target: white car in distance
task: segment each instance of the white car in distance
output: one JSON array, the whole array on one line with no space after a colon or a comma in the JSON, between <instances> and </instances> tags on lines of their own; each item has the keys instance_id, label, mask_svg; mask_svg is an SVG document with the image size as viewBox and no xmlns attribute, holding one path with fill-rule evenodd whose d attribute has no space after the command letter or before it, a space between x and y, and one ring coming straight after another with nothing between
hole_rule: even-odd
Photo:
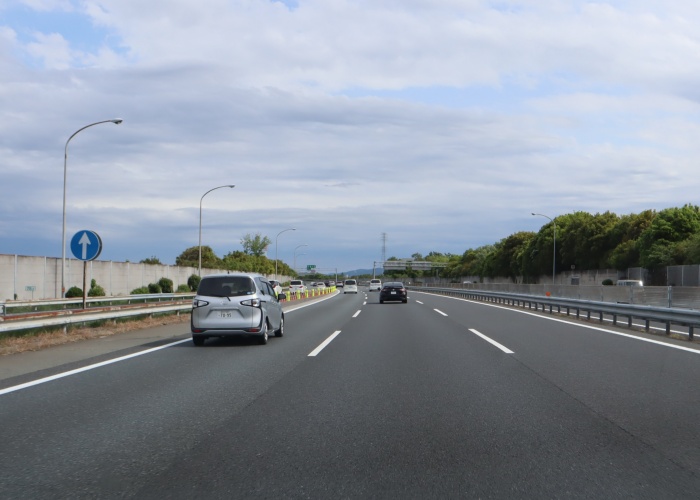
<instances>
[{"instance_id":1,"label":"white car in distance","mask_svg":"<svg viewBox=\"0 0 700 500\"><path fill-rule=\"evenodd\" d=\"M358 292L357 281L354 279L348 279L344 281L343 292L344 294L349 293L353 293L357 294Z\"/></svg>"},{"instance_id":2,"label":"white car in distance","mask_svg":"<svg viewBox=\"0 0 700 500\"><path fill-rule=\"evenodd\" d=\"M302 280L291 280L290 283L289 289L290 293L295 293L297 292L304 293L308 290L306 286Z\"/></svg>"}]
</instances>

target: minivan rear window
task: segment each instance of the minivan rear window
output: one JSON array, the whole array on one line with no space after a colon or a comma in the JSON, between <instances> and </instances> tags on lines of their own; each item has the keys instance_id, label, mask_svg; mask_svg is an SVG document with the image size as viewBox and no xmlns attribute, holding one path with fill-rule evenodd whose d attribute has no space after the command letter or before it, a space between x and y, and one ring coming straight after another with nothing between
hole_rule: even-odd
<instances>
[{"instance_id":1,"label":"minivan rear window","mask_svg":"<svg viewBox=\"0 0 700 500\"><path fill-rule=\"evenodd\" d=\"M225 276L223 277L205 278L201 281L197 291L198 295L222 297L250 295L255 293L255 285L251 278L244 276Z\"/></svg>"},{"instance_id":2,"label":"minivan rear window","mask_svg":"<svg viewBox=\"0 0 700 500\"><path fill-rule=\"evenodd\" d=\"M345 284L350 285L356 285L356 280L347 280L346 279Z\"/></svg>"}]
</instances>

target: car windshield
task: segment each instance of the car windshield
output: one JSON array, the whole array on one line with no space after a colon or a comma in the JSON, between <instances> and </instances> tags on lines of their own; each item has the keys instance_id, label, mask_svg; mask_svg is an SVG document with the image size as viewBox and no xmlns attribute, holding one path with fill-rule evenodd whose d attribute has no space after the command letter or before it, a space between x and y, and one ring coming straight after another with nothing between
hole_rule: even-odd
<instances>
[{"instance_id":1,"label":"car windshield","mask_svg":"<svg viewBox=\"0 0 700 500\"><path fill-rule=\"evenodd\" d=\"M246 276L225 276L215 278L203 279L200 284L197 293L199 295L221 297L252 295L255 291L255 287L252 279Z\"/></svg>"}]
</instances>

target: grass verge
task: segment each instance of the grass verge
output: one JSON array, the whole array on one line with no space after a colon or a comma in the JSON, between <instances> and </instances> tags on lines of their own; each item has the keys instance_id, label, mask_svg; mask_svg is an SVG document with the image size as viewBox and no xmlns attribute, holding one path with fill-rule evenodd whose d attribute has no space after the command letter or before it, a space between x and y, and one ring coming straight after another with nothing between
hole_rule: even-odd
<instances>
[{"instance_id":1,"label":"grass verge","mask_svg":"<svg viewBox=\"0 0 700 500\"><path fill-rule=\"evenodd\" d=\"M19 332L10 332L0 335L0 356L9 355L29 351L36 351L50 347L85 340L100 338L136 330L171 324L189 322L190 314L182 314L170 313L159 315L120 319L116 321L108 320L93 322L87 325L70 326L65 334L63 328L27 330Z\"/></svg>"}]
</instances>

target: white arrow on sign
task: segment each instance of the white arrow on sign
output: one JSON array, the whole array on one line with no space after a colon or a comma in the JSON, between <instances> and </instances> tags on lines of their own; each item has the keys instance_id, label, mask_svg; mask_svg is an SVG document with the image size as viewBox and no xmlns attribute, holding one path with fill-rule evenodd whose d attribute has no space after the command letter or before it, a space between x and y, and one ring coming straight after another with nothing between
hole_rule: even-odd
<instances>
[{"instance_id":1,"label":"white arrow on sign","mask_svg":"<svg viewBox=\"0 0 700 500\"><path fill-rule=\"evenodd\" d=\"M87 248L90 244L90 240L87 234L87 232L84 232L78 243L83 246L82 247L82 260L86 260L87 258Z\"/></svg>"}]
</instances>

